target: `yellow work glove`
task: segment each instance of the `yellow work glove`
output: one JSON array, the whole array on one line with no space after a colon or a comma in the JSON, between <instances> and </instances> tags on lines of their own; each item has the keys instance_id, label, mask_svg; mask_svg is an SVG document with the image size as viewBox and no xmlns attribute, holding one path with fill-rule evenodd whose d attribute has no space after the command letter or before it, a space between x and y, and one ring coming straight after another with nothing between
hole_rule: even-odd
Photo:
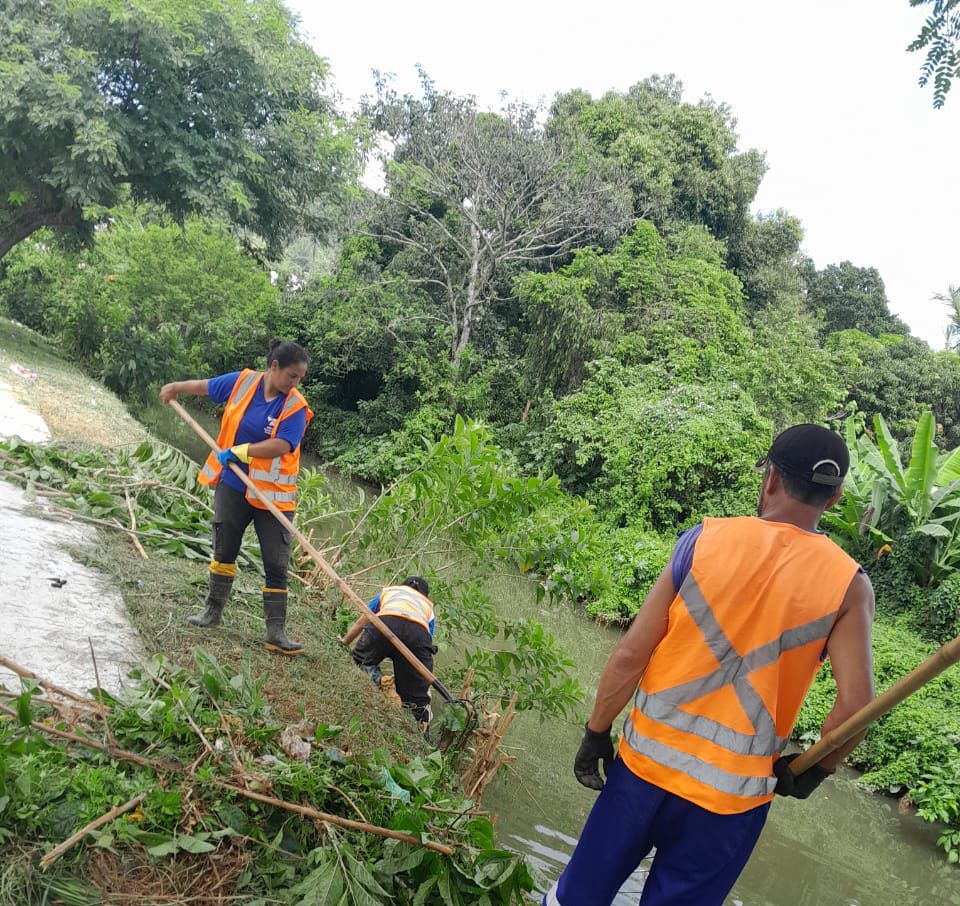
<instances>
[{"instance_id":1,"label":"yellow work glove","mask_svg":"<svg viewBox=\"0 0 960 906\"><path fill-rule=\"evenodd\" d=\"M221 466L225 467L232 461L238 461L246 464L250 464L251 458L249 451L249 443L237 445L221 451L217 455L217 459Z\"/></svg>"}]
</instances>

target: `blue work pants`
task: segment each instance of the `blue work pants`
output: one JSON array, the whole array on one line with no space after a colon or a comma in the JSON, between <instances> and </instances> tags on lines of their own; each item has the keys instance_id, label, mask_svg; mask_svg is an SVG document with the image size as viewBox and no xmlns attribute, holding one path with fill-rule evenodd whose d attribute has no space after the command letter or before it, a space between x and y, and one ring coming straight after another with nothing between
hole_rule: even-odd
<instances>
[{"instance_id":1,"label":"blue work pants","mask_svg":"<svg viewBox=\"0 0 960 906\"><path fill-rule=\"evenodd\" d=\"M633 774L620 758L615 759L604 787L589 815L575 851L560 878L543 900L544 906L610 906L624 882L653 848L657 850L639 902L640 906L721 906L746 864L767 818L769 802L739 815L716 814L645 781Z\"/></svg>"}]
</instances>

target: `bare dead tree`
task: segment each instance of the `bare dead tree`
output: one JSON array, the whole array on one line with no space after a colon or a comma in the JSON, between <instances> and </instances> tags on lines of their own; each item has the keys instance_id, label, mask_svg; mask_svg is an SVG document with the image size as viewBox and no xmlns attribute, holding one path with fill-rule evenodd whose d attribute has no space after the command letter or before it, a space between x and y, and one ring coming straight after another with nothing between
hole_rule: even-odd
<instances>
[{"instance_id":1,"label":"bare dead tree","mask_svg":"<svg viewBox=\"0 0 960 906\"><path fill-rule=\"evenodd\" d=\"M366 110L375 128L388 139L392 153L382 156L387 181L378 215L370 220L369 232L382 242L403 249L402 264L442 297L450 334L450 357L456 369L499 279L519 268L547 267L579 246L611 243L630 219L630 198L625 185L602 179L580 163L585 159L545 134L538 122L538 107L508 102L498 114L479 111L473 99L438 93L425 77L423 97L399 96L381 81L377 98Z\"/></svg>"}]
</instances>

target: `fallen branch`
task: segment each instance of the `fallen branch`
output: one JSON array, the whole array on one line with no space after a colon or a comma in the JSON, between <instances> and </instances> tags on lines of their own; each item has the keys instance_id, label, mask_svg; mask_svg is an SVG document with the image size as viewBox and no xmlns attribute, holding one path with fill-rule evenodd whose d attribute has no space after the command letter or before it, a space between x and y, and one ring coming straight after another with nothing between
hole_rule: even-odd
<instances>
[{"instance_id":1,"label":"fallen branch","mask_svg":"<svg viewBox=\"0 0 960 906\"><path fill-rule=\"evenodd\" d=\"M129 534L132 542L144 561L149 559L147 554L136 535L137 526L135 513L132 504L127 488L124 488L123 491L131 522Z\"/></svg>"},{"instance_id":2,"label":"fallen branch","mask_svg":"<svg viewBox=\"0 0 960 906\"><path fill-rule=\"evenodd\" d=\"M142 793L123 804L112 809L105 814L90 822L41 858L39 863L41 868L47 869L68 850L88 833L108 823L114 819L138 806L146 797L147 793Z\"/></svg>"},{"instance_id":3,"label":"fallen branch","mask_svg":"<svg viewBox=\"0 0 960 906\"><path fill-rule=\"evenodd\" d=\"M37 695L31 695L31 702L46 705L52 708L62 711L74 708L79 709L86 709L98 712L99 710L97 703L92 701L88 703L74 700L63 701L62 699L45 697ZM22 693L14 692L0 688L0 698L19 699Z\"/></svg>"},{"instance_id":4,"label":"fallen branch","mask_svg":"<svg viewBox=\"0 0 960 906\"><path fill-rule=\"evenodd\" d=\"M489 816L491 812L478 808L457 809L440 807L427 804L421 804L420 806L423 810L440 814L450 814L460 816Z\"/></svg>"},{"instance_id":5,"label":"fallen branch","mask_svg":"<svg viewBox=\"0 0 960 906\"><path fill-rule=\"evenodd\" d=\"M140 530L132 530L115 521L113 522L88 516L72 509L56 506L50 506L51 513L65 517L69 520L76 519L89 523L144 538L153 538L163 540L196 540L188 536L172 534L167 535L157 532L151 532Z\"/></svg>"},{"instance_id":6,"label":"fallen branch","mask_svg":"<svg viewBox=\"0 0 960 906\"><path fill-rule=\"evenodd\" d=\"M104 705L104 696L101 684L98 667L92 643L92 639L88 636L88 642L94 669L97 691L98 693L97 700L101 706L99 712L103 722L105 734L107 741L110 746L115 746L115 741L109 724L106 707Z\"/></svg>"},{"instance_id":7,"label":"fallen branch","mask_svg":"<svg viewBox=\"0 0 960 906\"><path fill-rule=\"evenodd\" d=\"M47 485L34 482L15 472L3 469L0 473L5 478L21 482L27 487L33 485L35 492L38 496L48 497L67 498L73 496L67 492L55 489ZM5 456L4 458L10 461L19 462L11 457Z\"/></svg>"},{"instance_id":8,"label":"fallen branch","mask_svg":"<svg viewBox=\"0 0 960 906\"><path fill-rule=\"evenodd\" d=\"M358 815L362 822L367 822L367 818L359 808L351 797L344 791L334 784L330 783L328 787L336 792L350 804L350 805Z\"/></svg>"},{"instance_id":9,"label":"fallen branch","mask_svg":"<svg viewBox=\"0 0 960 906\"><path fill-rule=\"evenodd\" d=\"M136 753L114 746L110 746L95 740L42 724L36 721L31 721L30 726L38 731L59 737L78 744L104 752L117 759L130 761L155 770L179 770L170 764L166 764L146 758ZM0 704L0 713L4 713L13 718L18 719L17 712Z\"/></svg>"},{"instance_id":10,"label":"fallen branch","mask_svg":"<svg viewBox=\"0 0 960 906\"><path fill-rule=\"evenodd\" d=\"M453 847L431 841L423 841L411 835L370 824L322 812L307 806L291 803L219 781L214 781L221 787L244 797L311 818L319 820L348 829L357 830L397 840L416 846L421 846L445 855L453 855Z\"/></svg>"},{"instance_id":11,"label":"fallen branch","mask_svg":"<svg viewBox=\"0 0 960 906\"><path fill-rule=\"evenodd\" d=\"M0 665L21 677L31 679L49 692L53 692L76 702L89 705L94 704L101 708L103 706L88 697L82 697L73 692L39 676L27 668L4 656L0 656Z\"/></svg>"}]
</instances>

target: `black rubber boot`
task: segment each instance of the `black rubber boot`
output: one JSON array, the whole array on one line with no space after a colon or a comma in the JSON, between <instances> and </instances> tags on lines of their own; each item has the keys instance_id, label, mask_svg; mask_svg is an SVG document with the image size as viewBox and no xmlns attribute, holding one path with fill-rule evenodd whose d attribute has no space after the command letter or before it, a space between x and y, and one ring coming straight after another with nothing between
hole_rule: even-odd
<instances>
[{"instance_id":1,"label":"black rubber boot","mask_svg":"<svg viewBox=\"0 0 960 906\"><path fill-rule=\"evenodd\" d=\"M225 606L234 580L234 576L227 576L211 572L209 572L209 588L203 612L188 617L186 621L195 626L205 628L217 626L221 622L223 610Z\"/></svg>"},{"instance_id":2,"label":"black rubber boot","mask_svg":"<svg viewBox=\"0 0 960 906\"><path fill-rule=\"evenodd\" d=\"M270 589L263 589L263 603L266 626L266 639L265 646L269 650L288 655L294 655L301 654L304 650L304 645L291 640L286 636L285 627L288 594L286 590Z\"/></svg>"}]
</instances>

